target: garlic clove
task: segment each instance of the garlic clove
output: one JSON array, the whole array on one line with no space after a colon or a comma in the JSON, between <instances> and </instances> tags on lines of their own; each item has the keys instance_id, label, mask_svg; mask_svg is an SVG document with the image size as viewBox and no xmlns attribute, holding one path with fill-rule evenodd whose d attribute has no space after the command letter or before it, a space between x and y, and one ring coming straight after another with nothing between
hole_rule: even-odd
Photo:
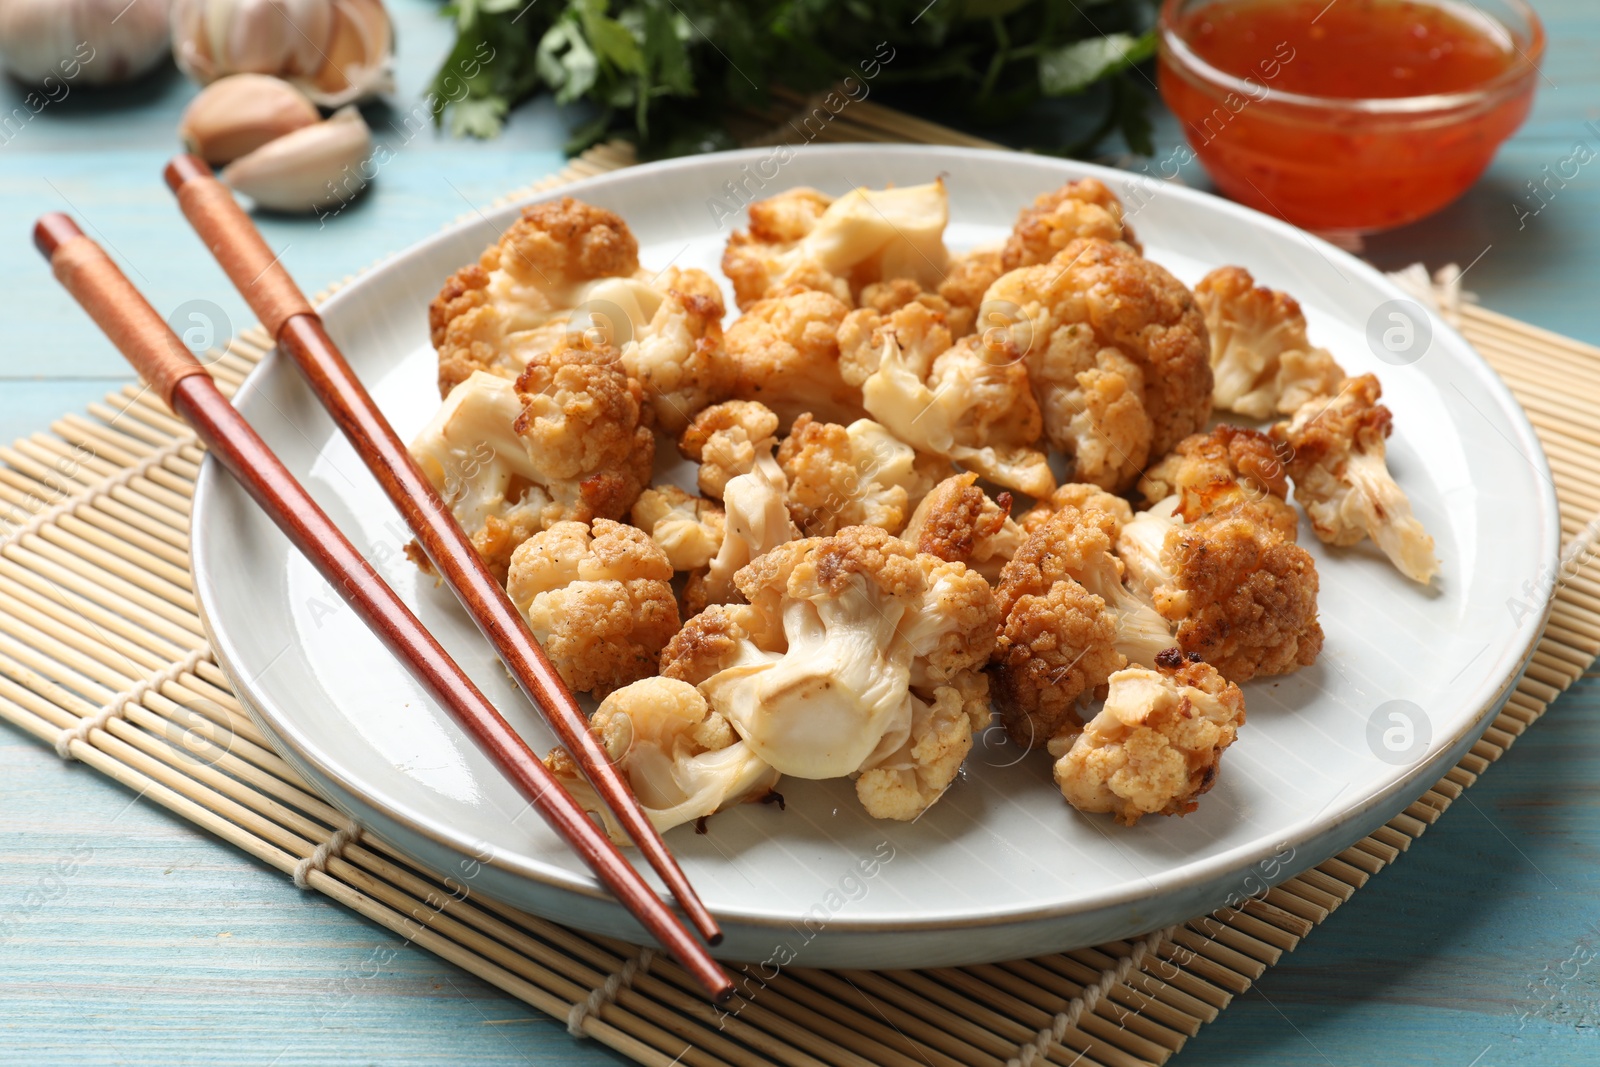
<instances>
[{"instance_id":1,"label":"garlic clove","mask_svg":"<svg viewBox=\"0 0 1600 1067\"><path fill-rule=\"evenodd\" d=\"M7 73L21 81L50 88L68 82L83 85L102 85L131 80L159 64L168 51L168 0L142 0L134 5L122 0L0 0L0 55ZM60 99L47 91L51 99Z\"/></svg>"},{"instance_id":2,"label":"garlic clove","mask_svg":"<svg viewBox=\"0 0 1600 1067\"><path fill-rule=\"evenodd\" d=\"M319 111L300 91L281 79L261 74L244 73L221 78L203 89L187 106L177 131L186 148L214 166L229 163L286 134L319 122Z\"/></svg>"},{"instance_id":3,"label":"garlic clove","mask_svg":"<svg viewBox=\"0 0 1600 1067\"><path fill-rule=\"evenodd\" d=\"M219 176L225 183L254 200L258 206L285 212L310 212L351 199L368 184L361 167L371 152L371 132L354 106L347 106L325 121L296 130L270 142L225 167Z\"/></svg>"},{"instance_id":4,"label":"garlic clove","mask_svg":"<svg viewBox=\"0 0 1600 1067\"><path fill-rule=\"evenodd\" d=\"M392 49L392 27L381 0L338 0L334 8L334 26L326 52L325 60L311 79L309 90L325 106L336 106L373 92L394 90L390 60Z\"/></svg>"},{"instance_id":5,"label":"garlic clove","mask_svg":"<svg viewBox=\"0 0 1600 1067\"><path fill-rule=\"evenodd\" d=\"M337 107L394 89L392 69L393 27L382 0L173 0L172 26L174 55L183 71L203 84L226 74L245 72L274 74L289 80L322 107Z\"/></svg>"}]
</instances>

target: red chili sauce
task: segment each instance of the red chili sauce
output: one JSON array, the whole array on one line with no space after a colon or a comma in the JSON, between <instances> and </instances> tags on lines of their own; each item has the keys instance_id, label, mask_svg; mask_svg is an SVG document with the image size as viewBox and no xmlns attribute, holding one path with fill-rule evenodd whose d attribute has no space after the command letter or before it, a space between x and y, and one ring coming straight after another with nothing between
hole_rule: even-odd
<instances>
[{"instance_id":1,"label":"red chili sauce","mask_svg":"<svg viewBox=\"0 0 1600 1067\"><path fill-rule=\"evenodd\" d=\"M1313 230L1358 232L1388 228L1426 215L1455 199L1483 172L1500 143L1520 125L1531 103L1536 67L1505 26L1463 5L1438 0L1216 0L1184 10L1170 27L1197 57L1217 70L1247 82L1246 92L1215 83L1164 48L1159 71L1162 95L1184 124L1193 150L1222 190L1233 198ZM1434 104L1389 113L1342 103L1450 95ZM1284 99L1281 93L1321 99L1322 103Z\"/></svg>"}]
</instances>

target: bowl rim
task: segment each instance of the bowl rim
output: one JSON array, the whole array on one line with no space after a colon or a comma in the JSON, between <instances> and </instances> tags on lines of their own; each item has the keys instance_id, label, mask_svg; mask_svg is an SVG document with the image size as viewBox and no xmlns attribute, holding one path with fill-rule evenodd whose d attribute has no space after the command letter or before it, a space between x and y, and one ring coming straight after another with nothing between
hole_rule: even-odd
<instances>
[{"instance_id":1,"label":"bowl rim","mask_svg":"<svg viewBox=\"0 0 1600 1067\"><path fill-rule=\"evenodd\" d=\"M1546 33L1541 19L1527 0L1501 0L1527 22L1527 33L1522 35L1502 18L1470 4L1477 16L1493 20L1507 32L1522 62L1513 64L1482 86L1462 91L1402 97L1349 98L1320 96L1276 90L1261 81L1226 73L1198 55L1178 30L1177 10L1190 0L1162 0L1155 31L1160 52L1175 74L1215 97L1233 93L1254 103L1333 114L1351 114L1402 118L1410 116L1436 119L1440 113L1481 110L1515 94L1526 81L1539 75L1546 45ZM1213 3L1225 3L1229 0L1209 0Z\"/></svg>"}]
</instances>

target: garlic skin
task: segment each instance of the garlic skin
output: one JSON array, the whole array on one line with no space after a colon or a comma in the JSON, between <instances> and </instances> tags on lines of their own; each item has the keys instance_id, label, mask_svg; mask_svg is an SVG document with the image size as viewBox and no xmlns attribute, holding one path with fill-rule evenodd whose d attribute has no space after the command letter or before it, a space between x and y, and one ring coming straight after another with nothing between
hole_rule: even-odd
<instances>
[{"instance_id":1,"label":"garlic skin","mask_svg":"<svg viewBox=\"0 0 1600 1067\"><path fill-rule=\"evenodd\" d=\"M0 0L0 56L7 72L26 83L41 84L50 77L87 85L103 85L129 80L149 71L163 59L169 50L168 0L43 0Z\"/></svg>"},{"instance_id":2,"label":"garlic skin","mask_svg":"<svg viewBox=\"0 0 1600 1067\"><path fill-rule=\"evenodd\" d=\"M214 166L230 163L275 139L318 122L321 117L315 105L297 89L281 79L261 74L236 74L219 79L202 90L186 108L177 131L186 149Z\"/></svg>"},{"instance_id":3,"label":"garlic skin","mask_svg":"<svg viewBox=\"0 0 1600 1067\"><path fill-rule=\"evenodd\" d=\"M344 107L327 120L294 131L272 141L228 165L219 175L223 182L254 200L257 206L282 212L310 212L352 199L367 185L370 175L363 173L371 150L371 132L354 105Z\"/></svg>"},{"instance_id":4,"label":"garlic skin","mask_svg":"<svg viewBox=\"0 0 1600 1067\"><path fill-rule=\"evenodd\" d=\"M184 72L204 85L232 73L274 74L294 84L319 106L338 107L393 90L393 27L382 0L172 0L171 37L175 61Z\"/></svg>"}]
</instances>

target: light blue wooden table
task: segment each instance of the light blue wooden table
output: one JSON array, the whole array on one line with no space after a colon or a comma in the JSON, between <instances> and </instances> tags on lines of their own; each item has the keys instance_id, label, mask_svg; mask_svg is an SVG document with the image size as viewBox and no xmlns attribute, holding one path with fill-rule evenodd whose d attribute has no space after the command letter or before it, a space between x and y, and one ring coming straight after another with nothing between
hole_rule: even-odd
<instances>
[{"instance_id":1,"label":"light blue wooden table","mask_svg":"<svg viewBox=\"0 0 1600 1067\"><path fill-rule=\"evenodd\" d=\"M15 935L0 943L0 1064L602 1064L618 1059L422 951L407 948L371 979L364 963L398 940L76 764L67 766L26 736L0 725L0 917L18 920ZM1184 1067L1383 1064L1441 1067L1600 1063L1600 685L1591 677L1569 694L1397 866L1381 874L1178 1057ZM33 217L48 209L71 210L116 256L161 310L198 297L220 303L240 327L252 320L178 216L158 177L190 86L173 72L128 90L76 94L40 114L0 149L0 440L33 431L128 379L120 361L52 281L26 240ZM1599 147L1600 79L1600 11L1591 0L1534 0L1552 30L1546 82L1533 117L1472 194L1439 217L1374 242L1368 255L1380 265L1474 263L1466 281L1488 306L1590 342L1600 342L1600 164L1590 164L1520 229L1515 204L1580 141ZM431 0L390 0L399 22L400 84L394 111L368 115L380 137L397 147L371 193L330 224L267 218L262 226L294 274L310 285L337 278L429 233L464 210L559 168L563 121L546 106L521 109L503 138L487 145L405 134L400 124L449 42ZM61 858L73 859L71 877L53 881L49 873ZM18 90L0 83L0 113L10 112Z\"/></svg>"}]
</instances>

